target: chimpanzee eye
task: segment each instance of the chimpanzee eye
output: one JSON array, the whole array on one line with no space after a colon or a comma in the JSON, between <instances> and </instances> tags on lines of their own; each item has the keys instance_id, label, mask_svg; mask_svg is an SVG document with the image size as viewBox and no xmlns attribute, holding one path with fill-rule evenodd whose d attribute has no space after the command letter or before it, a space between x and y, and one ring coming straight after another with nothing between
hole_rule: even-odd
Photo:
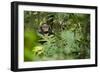
<instances>
[{"instance_id":1,"label":"chimpanzee eye","mask_svg":"<svg viewBox=\"0 0 100 73\"><path fill-rule=\"evenodd\" d=\"M43 28L48 28L48 26L43 26Z\"/></svg>"}]
</instances>

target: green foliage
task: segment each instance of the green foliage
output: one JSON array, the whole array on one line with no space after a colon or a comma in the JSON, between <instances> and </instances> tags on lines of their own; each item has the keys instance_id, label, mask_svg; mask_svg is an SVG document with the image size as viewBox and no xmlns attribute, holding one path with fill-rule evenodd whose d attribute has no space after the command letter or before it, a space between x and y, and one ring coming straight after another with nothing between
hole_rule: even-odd
<instances>
[{"instance_id":1,"label":"green foliage","mask_svg":"<svg viewBox=\"0 0 100 73\"><path fill-rule=\"evenodd\" d=\"M33 53L30 49L29 51L29 48L24 48L24 61L33 61L33 57L34 57Z\"/></svg>"},{"instance_id":2,"label":"green foliage","mask_svg":"<svg viewBox=\"0 0 100 73\"><path fill-rule=\"evenodd\" d=\"M24 11L24 22L25 26L24 31L24 61L31 61L54 60L62 60L67 59L65 60L74 59L85 59L90 58L90 16L89 14L71 13L64 13L48 12L44 12ZM47 23L50 27L51 28L53 33L50 35L44 35L40 33L39 32L39 28L43 23Z\"/></svg>"},{"instance_id":3,"label":"green foliage","mask_svg":"<svg viewBox=\"0 0 100 73\"><path fill-rule=\"evenodd\" d=\"M24 43L25 47L30 48L31 48L37 44L38 36L35 31L30 29L26 29L24 33Z\"/></svg>"}]
</instances>

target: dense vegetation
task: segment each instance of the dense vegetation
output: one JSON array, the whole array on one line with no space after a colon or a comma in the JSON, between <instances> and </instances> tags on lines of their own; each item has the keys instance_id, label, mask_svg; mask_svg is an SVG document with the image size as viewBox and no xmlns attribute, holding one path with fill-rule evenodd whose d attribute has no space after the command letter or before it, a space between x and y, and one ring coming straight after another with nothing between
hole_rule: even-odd
<instances>
[{"instance_id":1,"label":"dense vegetation","mask_svg":"<svg viewBox=\"0 0 100 73\"><path fill-rule=\"evenodd\" d=\"M65 13L51 12L47 12L29 11L24 11L24 61L32 61L49 60L61 60L78 59L85 59L90 58L90 16L89 14L71 13ZM42 27L43 23L45 23L50 26L51 29L53 33L47 36L43 35L44 34L39 33L40 27L41 25ZM40 42L41 40L42 42L42 43ZM46 42L43 42L44 41Z\"/></svg>"}]
</instances>

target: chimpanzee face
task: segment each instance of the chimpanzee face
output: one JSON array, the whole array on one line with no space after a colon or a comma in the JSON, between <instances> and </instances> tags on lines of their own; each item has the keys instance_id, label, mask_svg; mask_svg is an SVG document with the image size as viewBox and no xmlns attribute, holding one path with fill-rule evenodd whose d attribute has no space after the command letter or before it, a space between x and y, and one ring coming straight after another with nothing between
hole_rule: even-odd
<instances>
[{"instance_id":1,"label":"chimpanzee face","mask_svg":"<svg viewBox=\"0 0 100 73\"><path fill-rule=\"evenodd\" d=\"M43 24L42 27L41 27L43 32L48 32L49 30L49 26L47 24Z\"/></svg>"}]
</instances>

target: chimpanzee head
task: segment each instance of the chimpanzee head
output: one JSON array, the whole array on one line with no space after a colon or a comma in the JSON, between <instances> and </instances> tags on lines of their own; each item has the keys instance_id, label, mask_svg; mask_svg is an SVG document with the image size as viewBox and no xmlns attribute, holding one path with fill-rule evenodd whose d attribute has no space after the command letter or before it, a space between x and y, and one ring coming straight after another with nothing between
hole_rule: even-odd
<instances>
[{"instance_id":1,"label":"chimpanzee head","mask_svg":"<svg viewBox=\"0 0 100 73\"><path fill-rule=\"evenodd\" d=\"M46 33L51 34L52 32L52 31L50 27L50 26L45 23L42 25L41 25L40 29L40 33L44 34L48 34Z\"/></svg>"},{"instance_id":2,"label":"chimpanzee head","mask_svg":"<svg viewBox=\"0 0 100 73\"><path fill-rule=\"evenodd\" d=\"M44 33L48 33L50 26L49 28L49 24L48 26L45 22L41 27L41 29Z\"/></svg>"}]
</instances>

